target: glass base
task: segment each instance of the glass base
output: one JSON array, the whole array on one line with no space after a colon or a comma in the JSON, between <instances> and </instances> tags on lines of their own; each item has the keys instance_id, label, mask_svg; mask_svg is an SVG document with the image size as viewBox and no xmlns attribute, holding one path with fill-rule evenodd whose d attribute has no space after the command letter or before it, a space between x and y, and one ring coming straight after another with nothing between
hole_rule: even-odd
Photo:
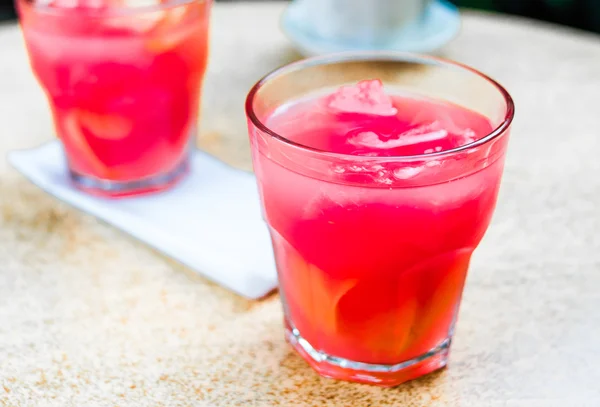
<instances>
[{"instance_id":1,"label":"glass base","mask_svg":"<svg viewBox=\"0 0 600 407\"><path fill-rule=\"evenodd\" d=\"M447 365L449 350L451 343L450 336L439 345L422 355L407 361L392 365L382 365L357 362L333 356L317 350L307 341L303 338L298 330L294 328L286 321L286 339L317 373L324 377L354 382L377 385L384 387L393 387L443 368Z\"/></svg>"},{"instance_id":2,"label":"glass base","mask_svg":"<svg viewBox=\"0 0 600 407\"><path fill-rule=\"evenodd\" d=\"M134 196L159 192L168 189L176 184L188 173L190 168L189 159L189 154L186 154L183 160L172 170L151 177L138 180L128 181L119 181L107 180L81 174L69 169L69 173L71 180L75 187L88 193L97 196L113 198L117 197Z\"/></svg>"}]
</instances>

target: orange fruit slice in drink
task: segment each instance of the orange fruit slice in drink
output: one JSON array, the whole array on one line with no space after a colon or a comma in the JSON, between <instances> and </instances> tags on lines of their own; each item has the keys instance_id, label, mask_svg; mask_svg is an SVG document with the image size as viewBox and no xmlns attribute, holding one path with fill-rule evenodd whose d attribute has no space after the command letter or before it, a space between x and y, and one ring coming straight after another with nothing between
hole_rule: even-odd
<instances>
[{"instance_id":1,"label":"orange fruit slice in drink","mask_svg":"<svg viewBox=\"0 0 600 407\"><path fill-rule=\"evenodd\" d=\"M421 264L409 271L420 285L414 288L419 298L419 307L412 331L408 352L411 357L416 357L434 348L449 335L449 331L456 316L461 298L473 248L465 248L440 255Z\"/></svg>"},{"instance_id":2,"label":"orange fruit slice in drink","mask_svg":"<svg viewBox=\"0 0 600 407\"><path fill-rule=\"evenodd\" d=\"M79 125L87 130L95 137L107 140L119 140L128 136L131 132L133 125L130 120L117 115L105 114L100 114L83 110L79 110L76 114Z\"/></svg>"},{"instance_id":3,"label":"orange fruit slice in drink","mask_svg":"<svg viewBox=\"0 0 600 407\"><path fill-rule=\"evenodd\" d=\"M59 132L64 144L64 146L67 151L68 155L75 155L75 157L71 157L71 161L81 162L93 173L89 175L105 178L110 178L113 172L109 170L96 155L85 138L78 121L78 116L76 112L70 112L62 121L62 131Z\"/></svg>"},{"instance_id":4,"label":"orange fruit slice in drink","mask_svg":"<svg viewBox=\"0 0 600 407\"><path fill-rule=\"evenodd\" d=\"M309 263L294 249L284 243L287 247L283 250L277 250L281 284L293 322L297 324L297 328L310 340L323 335L331 335L336 333L336 309L338 300L357 283L353 280L332 280L324 271Z\"/></svg>"},{"instance_id":5,"label":"orange fruit slice in drink","mask_svg":"<svg viewBox=\"0 0 600 407\"><path fill-rule=\"evenodd\" d=\"M195 3L190 3L184 6L180 5L162 10L162 17L153 28L146 43L146 48L153 53L162 53L174 48L190 37L199 38L203 35L208 35L208 18L209 8L211 0L204 0L206 1Z\"/></svg>"},{"instance_id":6,"label":"orange fruit slice in drink","mask_svg":"<svg viewBox=\"0 0 600 407\"><path fill-rule=\"evenodd\" d=\"M366 276L355 282L354 286L340 297L336 305L336 327L340 342L343 346L338 355L353 360L377 364L394 364L403 361L401 357L404 348L411 334L411 329L418 310L418 302L415 294L408 285L403 282L402 277L380 277Z\"/></svg>"}]
</instances>

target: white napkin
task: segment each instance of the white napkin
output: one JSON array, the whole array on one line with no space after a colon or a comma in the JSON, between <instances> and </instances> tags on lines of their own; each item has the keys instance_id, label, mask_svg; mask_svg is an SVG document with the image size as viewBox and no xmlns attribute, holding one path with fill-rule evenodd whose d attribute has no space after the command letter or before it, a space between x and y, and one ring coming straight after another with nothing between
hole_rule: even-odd
<instances>
[{"instance_id":1,"label":"white napkin","mask_svg":"<svg viewBox=\"0 0 600 407\"><path fill-rule=\"evenodd\" d=\"M111 224L191 268L211 280L247 298L260 298L275 288L277 284L275 266L270 239L266 223L262 219L258 192L254 175L232 168L203 152L195 150L191 158L191 171L187 178L170 190L159 194L114 200L93 197L74 188L67 178L66 166L60 142L54 141L34 149L9 152L8 160L13 166L38 186L54 196Z\"/></svg>"}]
</instances>

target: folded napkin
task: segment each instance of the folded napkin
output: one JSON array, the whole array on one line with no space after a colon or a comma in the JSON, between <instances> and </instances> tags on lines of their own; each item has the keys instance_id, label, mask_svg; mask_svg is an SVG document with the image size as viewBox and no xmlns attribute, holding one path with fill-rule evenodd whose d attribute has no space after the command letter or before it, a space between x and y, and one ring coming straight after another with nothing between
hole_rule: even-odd
<instances>
[{"instance_id":1,"label":"folded napkin","mask_svg":"<svg viewBox=\"0 0 600 407\"><path fill-rule=\"evenodd\" d=\"M69 181L60 142L54 141L34 149L10 152L8 159L11 164L34 183L52 195L111 224L187 266L211 280L247 298L260 298L275 288L277 284L275 266L267 225L262 219L259 198L254 175L232 168L207 154L197 150L192 154L190 175L173 188L160 194L114 200L93 197L74 188Z\"/></svg>"}]
</instances>

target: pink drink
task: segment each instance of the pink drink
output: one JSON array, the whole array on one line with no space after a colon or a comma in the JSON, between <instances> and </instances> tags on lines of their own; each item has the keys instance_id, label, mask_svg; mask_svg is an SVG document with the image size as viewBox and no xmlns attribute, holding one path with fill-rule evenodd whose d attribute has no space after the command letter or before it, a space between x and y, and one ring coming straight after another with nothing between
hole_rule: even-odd
<instances>
[{"instance_id":1,"label":"pink drink","mask_svg":"<svg viewBox=\"0 0 600 407\"><path fill-rule=\"evenodd\" d=\"M337 378L387 385L395 385L444 366L471 255L488 227L498 194L507 138L502 138L483 149L477 147L447 156L447 152L475 142L491 134L496 126L488 117L459 105L404 92L387 95L377 80L344 87L336 91L293 98L262 114L262 122L272 135L251 128L255 166L267 221L270 227L278 270L289 340L306 360L322 374ZM286 137L287 146L278 139L279 135Z\"/></svg>"},{"instance_id":2,"label":"pink drink","mask_svg":"<svg viewBox=\"0 0 600 407\"><path fill-rule=\"evenodd\" d=\"M72 178L76 185L98 195L128 195L164 189L179 179L187 168L187 152L197 124L201 82L206 68L208 27L210 0L192 0L178 4L168 1L147 3L133 7L116 0L57 0L48 5L20 0L18 6L32 68L48 96L57 132L63 144Z\"/></svg>"}]
</instances>

